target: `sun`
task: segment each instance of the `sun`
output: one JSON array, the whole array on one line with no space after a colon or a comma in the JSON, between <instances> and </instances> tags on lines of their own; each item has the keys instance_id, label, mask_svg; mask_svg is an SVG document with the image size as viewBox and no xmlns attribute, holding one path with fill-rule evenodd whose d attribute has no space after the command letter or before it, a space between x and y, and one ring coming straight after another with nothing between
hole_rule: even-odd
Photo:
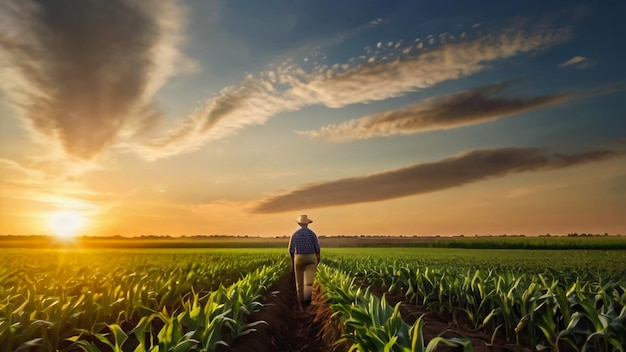
<instances>
[{"instance_id":1,"label":"sun","mask_svg":"<svg viewBox=\"0 0 626 352\"><path fill-rule=\"evenodd\" d=\"M74 211L60 211L62 212L51 213L49 221L49 228L51 229L55 236L61 239L71 239L78 235L79 231L86 225L87 221L85 217L81 213Z\"/></svg>"}]
</instances>

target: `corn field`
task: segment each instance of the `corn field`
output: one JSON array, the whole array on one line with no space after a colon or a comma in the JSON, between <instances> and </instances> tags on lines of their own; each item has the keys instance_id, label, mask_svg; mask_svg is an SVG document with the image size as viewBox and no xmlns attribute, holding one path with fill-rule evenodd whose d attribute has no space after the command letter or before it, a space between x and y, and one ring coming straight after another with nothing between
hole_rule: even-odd
<instances>
[{"instance_id":1,"label":"corn field","mask_svg":"<svg viewBox=\"0 0 626 352\"><path fill-rule=\"evenodd\" d=\"M411 351L434 350L437 343L463 346L466 351L473 350L464 339L447 340L439 339L426 346L419 340L420 319L412 327L402 323L397 311L367 292L369 286L384 287L391 293L401 293L409 301L433 311L449 313L454 321L461 319L467 321L477 329L486 329L505 336L508 341L540 351L572 350L577 351L625 351L626 341L626 266L614 271L554 270L536 265L535 270L508 268L497 270L476 268L465 266L422 264L414 259L334 257L326 260L320 271L319 279L326 289L348 329L347 338L354 342L355 350Z\"/></svg>"},{"instance_id":2,"label":"corn field","mask_svg":"<svg viewBox=\"0 0 626 352\"><path fill-rule=\"evenodd\" d=\"M221 332L227 331L230 340L250 332L258 322L244 323L243 316L261 308L266 289L284 272L287 262L285 256L207 253L202 254L157 252L145 253L73 252L47 252L31 259L19 253L3 256L4 265L0 269L0 345L8 351L53 351L57 350L78 351L213 351L219 345L228 344Z\"/></svg>"},{"instance_id":3,"label":"corn field","mask_svg":"<svg viewBox=\"0 0 626 352\"><path fill-rule=\"evenodd\" d=\"M409 324L400 311L400 303L390 305L382 292L403 297L406 303L449 315L453 323L462 323L533 351L624 351L626 344L626 261L623 252L566 252L580 257L568 263L568 258L539 254L546 261L522 259L523 252L484 252L490 255L450 251L447 258L440 252L432 256L425 250L355 250L325 249L315 279L341 329L341 338L335 343L348 345L351 351L436 351L439 345L453 346L459 350L472 351L477 347L466 337L424 339L424 317ZM250 314L263 309L270 287L288 272L288 255L282 250L143 250L6 250L0 256L0 351L117 351L207 351L226 350L240 337L253 334L258 326L267 322L248 319Z\"/></svg>"}]
</instances>

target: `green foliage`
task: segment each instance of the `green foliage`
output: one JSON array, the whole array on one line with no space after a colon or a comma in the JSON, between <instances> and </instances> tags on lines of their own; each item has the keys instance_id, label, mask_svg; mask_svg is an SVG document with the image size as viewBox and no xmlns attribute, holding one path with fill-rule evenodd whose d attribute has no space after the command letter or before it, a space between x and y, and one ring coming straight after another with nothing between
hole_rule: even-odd
<instances>
[{"instance_id":1,"label":"green foliage","mask_svg":"<svg viewBox=\"0 0 626 352\"><path fill-rule=\"evenodd\" d=\"M386 286L390 291L403 293L408 300L432 310L449 313L456 319L463 319L478 328L486 328L504 333L508 341L519 343L521 334L530 340L529 347L557 351L565 344L579 351L622 351L626 343L626 277L622 275L621 269L591 273L583 270L555 270L536 262L533 269L500 268L487 270L458 264L426 264L406 258L366 257L353 256L349 258L326 255L325 264L344 273L346 277L361 284L360 290L369 285ZM549 258L557 262L559 258Z\"/></svg>"},{"instance_id":2,"label":"green foliage","mask_svg":"<svg viewBox=\"0 0 626 352\"><path fill-rule=\"evenodd\" d=\"M353 350L406 351L432 351L440 344L459 346L466 351L472 351L470 340L436 338L425 342L422 334L423 318L410 326L403 321L397 307L370 293L369 286L381 286L431 310L449 313L456 320L463 320L478 328L486 328L514 343L525 343L526 347L556 351L567 347L577 351L623 351L626 344L626 256L624 251L563 250L551 251L442 249L438 248L325 249L316 280L322 284L344 329L343 339L352 345ZM125 250L43 250L29 251L12 249L0 254L0 346L19 352L78 350L89 351L210 351L254 330L263 321L251 322L245 318L252 312L262 308L261 297L287 266L287 256L284 250Z\"/></svg>"},{"instance_id":3,"label":"green foliage","mask_svg":"<svg viewBox=\"0 0 626 352\"><path fill-rule=\"evenodd\" d=\"M360 286L355 284L354 278L344 272L322 264L318 268L317 277L324 289L327 298L332 302L331 307L335 315L340 315L344 330L344 336L338 343L345 341L351 342L350 351L387 351L391 352L434 351L439 342L452 346L462 346L465 351L474 351L469 339L447 339L439 337L432 340L425 346L422 331L423 322L421 316L412 327L404 322L399 312L400 303L390 307L384 296L379 298Z\"/></svg>"},{"instance_id":4,"label":"green foliage","mask_svg":"<svg viewBox=\"0 0 626 352\"><path fill-rule=\"evenodd\" d=\"M276 280L287 264L285 255L235 253L208 251L194 252L190 251L172 252L142 250L121 252L99 251L45 251L34 261L22 253L6 254L2 259L6 265L0 268L0 346L11 346L12 350L37 351L52 351L72 346L88 351L120 351L131 343L137 344L137 351L184 351L197 349L201 344L206 351L213 350L218 343L224 343L220 335L223 325L232 330L232 339L252 330L255 322L244 324L244 317L261 306L260 300L269 284Z\"/></svg>"}]
</instances>

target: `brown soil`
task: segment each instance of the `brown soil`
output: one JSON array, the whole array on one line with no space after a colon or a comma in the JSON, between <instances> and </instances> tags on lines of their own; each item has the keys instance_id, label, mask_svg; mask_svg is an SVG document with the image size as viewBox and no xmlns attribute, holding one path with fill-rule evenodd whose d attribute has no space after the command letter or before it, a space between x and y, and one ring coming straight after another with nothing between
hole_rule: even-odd
<instances>
[{"instance_id":1,"label":"brown soil","mask_svg":"<svg viewBox=\"0 0 626 352\"><path fill-rule=\"evenodd\" d=\"M294 278L292 273L286 273L269 290L265 305L261 310L250 315L248 321L256 321L263 320L269 324L260 324L256 326L257 331L238 337L232 344L230 351L281 352L297 351L302 352L340 352L347 351L349 346L345 344L339 345L333 345L341 336L340 324L336 318L331 317L332 313L318 285L315 284L311 306L301 308L295 290Z\"/></svg>"},{"instance_id":2,"label":"brown soil","mask_svg":"<svg viewBox=\"0 0 626 352\"><path fill-rule=\"evenodd\" d=\"M400 313L403 319L407 324L412 325L420 316L424 315L423 333L426 344L433 338L439 336L446 338L470 338L474 352L489 351L527 352L532 350L528 348L518 346L507 342L504 334L500 333L496 335L492 345L492 337L493 331L488 331L473 329L462 321L454 322L452 318L448 315L427 310L422 306L415 305L406 300L402 295L389 294L385 289L372 287L370 292L380 297L384 294L386 299L389 304L394 305L400 302ZM450 347L440 343L436 350L439 351L462 351L462 348L454 347Z\"/></svg>"}]
</instances>

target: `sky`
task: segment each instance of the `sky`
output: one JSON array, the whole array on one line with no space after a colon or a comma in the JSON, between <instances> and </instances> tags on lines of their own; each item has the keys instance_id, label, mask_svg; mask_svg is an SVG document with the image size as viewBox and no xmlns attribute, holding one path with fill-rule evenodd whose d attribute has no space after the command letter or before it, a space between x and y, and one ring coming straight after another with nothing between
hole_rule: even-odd
<instances>
[{"instance_id":1,"label":"sky","mask_svg":"<svg viewBox=\"0 0 626 352\"><path fill-rule=\"evenodd\" d=\"M319 235L468 235L601 233L626 234L626 26L626 3L615 1L462 1L322 0L318 1L110 0L2 0L0 8L0 235L180 236L215 235L286 236L296 230L295 218L304 213L315 222L310 226Z\"/></svg>"}]
</instances>

